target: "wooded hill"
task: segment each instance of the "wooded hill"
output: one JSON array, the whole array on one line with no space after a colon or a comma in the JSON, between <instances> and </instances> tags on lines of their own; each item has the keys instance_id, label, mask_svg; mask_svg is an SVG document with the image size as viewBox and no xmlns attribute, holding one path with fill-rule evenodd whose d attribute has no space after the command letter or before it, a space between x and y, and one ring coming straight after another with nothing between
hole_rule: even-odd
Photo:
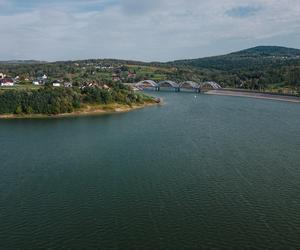
<instances>
[{"instance_id":1,"label":"wooded hill","mask_svg":"<svg viewBox=\"0 0 300 250\"><path fill-rule=\"evenodd\" d=\"M296 49L274 46L260 46L258 47L252 48L220 56L211 57L188 60L182 60L171 62L170 64L177 67L196 69L206 69L210 71L215 70L214 80L224 82L224 86L238 87L254 89L262 89L275 87L285 87L293 89L299 89L300 85L300 50Z\"/></svg>"}]
</instances>

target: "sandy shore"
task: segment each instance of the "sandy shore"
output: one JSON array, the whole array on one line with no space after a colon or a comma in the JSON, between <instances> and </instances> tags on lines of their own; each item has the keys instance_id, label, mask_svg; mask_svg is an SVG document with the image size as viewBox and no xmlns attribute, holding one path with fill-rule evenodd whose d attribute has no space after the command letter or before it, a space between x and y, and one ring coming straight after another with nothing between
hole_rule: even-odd
<instances>
[{"instance_id":1,"label":"sandy shore","mask_svg":"<svg viewBox=\"0 0 300 250\"><path fill-rule=\"evenodd\" d=\"M229 96L244 97L261 99L265 99L290 102L296 103L300 103L300 97L292 96L277 95L262 93L254 93L241 91L223 90L212 90L207 92L206 93L206 94L215 95Z\"/></svg>"},{"instance_id":2,"label":"sandy shore","mask_svg":"<svg viewBox=\"0 0 300 250\"><path fill-rule=\"evenodd\" d=\"M84 107L80 109L70 113L66 113L54 115L36 114L21 114L23 115L10 114L0 115L0 119L22 119L55 118L68 117L83 116L98 115L114 113L122 113L127 112L138 109L145 108L143 107L158 105L158 103L144 103L146 104L132 105L132 106L120 104L98 105L87 105Z\"/></svg>"}]
</instances>

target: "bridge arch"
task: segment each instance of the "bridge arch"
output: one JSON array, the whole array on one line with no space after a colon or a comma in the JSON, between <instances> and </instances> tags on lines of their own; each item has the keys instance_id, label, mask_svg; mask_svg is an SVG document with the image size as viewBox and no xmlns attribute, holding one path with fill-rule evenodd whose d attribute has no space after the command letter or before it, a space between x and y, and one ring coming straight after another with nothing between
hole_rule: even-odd
<instances>
[{"instance_id":1,"label":"bridge arch","mask_svg":"<svg viewBox=\"0 0 300 250\"><path fill-rule=\"evenodd\" d=\"M181 82L179 85L180 88L193 89L199 89L199 84L193 81L183 81L185 82Z\"/></svg>"},{"instance_id":2,"label":"bridge arch","mask_svg":"<svg viewBox=\"0 0 300 250\"><path fill-rule=\"evenodd\" d=\"M135 87L140 88L150 88L148 87L152 88L150 87L154 88L158 88L159 87L157 83L155 81L151 80L144 80L142 81L141 81L135 84Z\"/></svg>"},{"instance_id":3,"label":"bridge arch","mask_svg":"<svg viewBox=\"0 0 300 250\"><path fill-rule=\"evenodd\" d=\"M160 81L158 84L159 87L171 87L176 89L180 87L179 86L176 82L168 80L163 80L165 81Z\"/></svg>"},{"instance_id":4,"label":"bridge arch","mask_svg":"<svg viewBox=\"0 0 300 250\"><path fill-rule=\"evenodd\" d=\"M199 83L192 81L186 81L179 83L179 84L175 82L170 80L166 80L158 82L156 82L153 80L142 80L134 85L137 89L153 88L157 91L159 91L161 87L167 87L175 89L176 93L177 91L179 92L181 88L189 89L193 89L198 92L200 92L207 89L221 89L222 87L217 83L213 81L207 81L200 83Z\"/></svg>"},{"instance_id":5,"label":"bridge arch","mask_svg":"<svg viewBox=\"0 0 300 250\"><path fill-rule=\"evenodd\" d=\"M211 89L218 89L222 88L218 83L211 81L207 81L200 84L200 86L201 89L208 89L206 88Z\"/></svg>"},{"instance_id":6,"label":"bridge arch","mask_svg":"<svg viewBox=\"0 0 300 250\"><path fill-rule=\"evenodd\" d=\"M164 87L171 88L175 89L175 92L180 91L179 85L175 82L170 80L162 80L164 81L160 81L158 84L158 86L157 90L159 91L161 87Z\"/></svg>"}]
</instances>

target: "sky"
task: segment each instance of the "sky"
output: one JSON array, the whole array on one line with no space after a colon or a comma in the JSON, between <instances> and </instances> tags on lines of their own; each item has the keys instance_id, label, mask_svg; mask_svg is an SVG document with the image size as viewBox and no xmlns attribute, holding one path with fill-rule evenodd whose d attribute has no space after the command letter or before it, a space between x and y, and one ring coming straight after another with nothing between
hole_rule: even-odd
<instances>
[{"instance_id":1,"label":"sky","mask_svg":"<svg viewBox=\"0 0 300 250\"><path fill-rule=\"evenodd\" d=\"M300 48L300 0L294 0L50 0L0 0L0 60L29 59L53 61L95 58L112 58L151 61L169 61L178 59L195 58L223 54L260 45L273 45Z\"/></svg>"}]
</instances>

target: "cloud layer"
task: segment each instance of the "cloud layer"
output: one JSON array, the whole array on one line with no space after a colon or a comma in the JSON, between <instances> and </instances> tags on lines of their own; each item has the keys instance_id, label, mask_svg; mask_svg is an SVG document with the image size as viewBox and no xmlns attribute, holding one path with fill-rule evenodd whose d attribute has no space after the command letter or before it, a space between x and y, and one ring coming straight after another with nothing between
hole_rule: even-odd
<instances>
[{"instance_id":1,"label":"cloud layer","mask_svg":"<svg viewBox=\"0 0 300 250\"><path fill-rule=\"evenodd\" d=\"M0 0L0 30L1 34L0 47L0 60L17 59L61 60L68 59L97 58L116 58L133 59L149 61L156 60L164 61L182 58L192 58L217 54L262 44L274 44L297 47L300 41L300 2L296 0L255 0L251 1L235 0L171 0L84 0L54 0L50 3L40 0Z\"/></svg>"}]
</instances>

